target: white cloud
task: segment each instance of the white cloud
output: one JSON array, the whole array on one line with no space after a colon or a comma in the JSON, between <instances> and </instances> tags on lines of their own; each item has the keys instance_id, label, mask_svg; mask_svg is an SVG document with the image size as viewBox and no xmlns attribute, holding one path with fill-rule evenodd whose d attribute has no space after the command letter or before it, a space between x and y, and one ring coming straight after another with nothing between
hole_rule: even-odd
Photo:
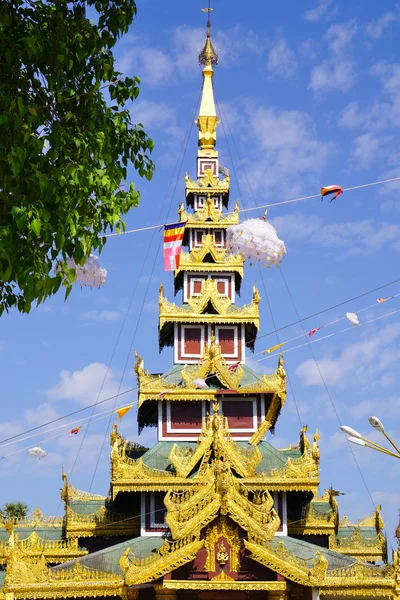
<instances>
[{"instance_id":1,"label":"white cloud","mask_svg":"<svg viewBox=\"0 0 400 600\"><path fill-rule=\"evenodd\" d=\"M298 66L294 52L289 48L285 39L281 37L274 45L269 52L268 55L267 69L274 74L286 79L290 78L295 74L298 69Z\"/></svg>"},{"instance_id":2,"label":"white cloud","mask_svg":"<svg viewBox=\"0 0 400 600\"><path fill-rule=\"evenodd\" d=\"M312 59L316 58L316 57L318 53L318 47L314 39L307 39L300 44L298 48L299 53L306 57L307 58Z\"/></svg>"},{"instance_id":3,"label":"white cloud","mask_svg":"<svg viewBox=\"0 0 400 600\"><path fill-rule=\"evenodd\" d=\"M117 321L120 317L120 314L116 311L99 311L91 310L93 311L88 311L82 314L81 317L83 320L90 321L99 321L109 323Z\"/></svg>"},{"instance_id":4,"label":"white cloud","mask_svg":"<svg viewBox=\"0 0 400 600\"><path fill-rule=\"evenodd\" d=\"M356 81L356 76L353 62L349 60L343 60L335 58L325 60L319 65L316 66L312 69L310 81L308 88L312 90L316 93L334 91L344 93L353 87Z\"/></svg>"},{"instance_id":5,"label":"white cloud","mask_svg":"<svg viewBox=\"0 0 400 600\"><path fill-rule=\"evenodd\" d=\"M366 27L366 32L369 37L374 40L377 40L381 38L385 30L393 23L399 20L400 16L400 11L392 12L394 11L389 11L384 14L378 19L372 20Z\"/></svg>"},{"instance_id":6,"label":"white cloud","mask_svg":"<svg viewBox=\"0 0 400 600\"><path fill-rule=\"evenodd\" d=\"M353 141L353 145L354 147L352 151L351 156L358 168L367 168L376 160L379 153L381 142L373 133L366 133L356 137Z\"/></svg>"},{"instance_id":7,"label":"white cloud","mask_svg":"<svg viewBox=\"0 0 400 600\"><path fill-rule=\"evenodd\" d=\"M332 146L318 139L315 124L308 114L302 111L287 111L265 106L255 106L249 101L245 101L245 105L248 119L245 129L251 138L255 154L253 158L249 158L246 168L249 179L252 183L253 192L268 194L273 189L286 194L296 194L300 193L312 177L321 170Z\"/></svg>"},{"instance_id":8,"label":"white cloud","mask_svg":"<svg viewBox=\"0 0 400 600\"><path fill-rule=\"evenodd\" d=\"M135 123L141 123L145 129L153 127L159 127L169 123L175 123L176 119L176 113L175 109L164 102L157 102L149 100L142 100L135 103L133 108L131 110L131 114L132 118Z\"/></svg>"},{"instance_id":9,"label":"white cloud","mask_svg":"<svg viewBox=\"0 0 400 600\"><path fill-rule=\"evenodd\" d=\"M331 386L344 387L349 384L349 377L353 385L359 383L370 386L373 381L379 386L379 376L386 372L391 362L399 360L399 352L389 345L397 341L400 336L400 322L386 326L366 339L349 345L341 351L336 358L324 358L316 360L327 385ZM296 373L305 386L322 386L323 383L314 360L308 360L297 366Z\"/></svg>"},{"instance_id":10,"label":"white cloud","mask_svg":"<svg viewBox=\"0 0 400 600\"><path fill-rule=\"evenodd\" d=\"M137 75L146 83L154 85L162 84L170 81L173 75L173 63L170 57L157 48L136 46L134 48L126 50L124 54L118 58L116 68L124 74Z\"/></svg>"},{"instance_id":11,"label":"white cloud","mask_svg":"<svg viewBox=\"0 0 400 600\"><path fill-rule=\"evenodd\" d=\"M335 54L339 54L343 52L352 41L357 31L357 23L353 20L348 22L340 24L335 24L330 27L325 34L325 38L328 43L329 50Z\"/></svg>"},{"instance_id":12,"label":"white cloud","mask_svg":"<svg viewBox=\"0 0 400 600\"><path fill-rule=\"evenodd\" d=\"M159 309L158 302L154 301L149 301L144 304L144 311L150 313L158 313Z\"/></svg>"},{"instance_id":13,"label":"white cloud","mask_svg":"<svg viewBox=\"0 0 400 600\"><path fill-rule=\"evenodd\" d=\"M351 221L325 224L320 217L310 215L306 217L301 212L289 215L274 218L273 223L282 239L286 239L294 241L300 241L325 247L334 247L336 255L341 249L344 254L375 252L388 247L399 252L400 226L396 223L391 223L384 221L376 221L372 219L367 219L360 221Z\"/></svg>"},{"instance_id":14,"label":"white cloud","mask_svg":"<svg viewBox=\"0 0 400 600\"><path fill-rule=\"evenodd\" d=\"M313 23L315 23L322 19L326 15L329 8L332 3L332 0L318 0L317 4L314 8L309 10L305 14L303 18Z\"/></svg>"},{"instance_id":15,"label":"white cloud","mask_svg":"<svg viewBox=\"0 0 400 600\"><path fill-rule=\"evenodd\" d=\"M46 402L32 409L27 409L24 413L24 417L26 421L29 426L34 426L49 422L50 421L59 417L59 415L52 404Z\"/></svg>"},{"instance_id":16,"label":"white cloud","mask_svg":"<svg viewBox=\"0 0 400 600\"><path fill-rule=\"evenodd\" d=\"M93 404L97 401L114 396L118 393L119 383L115 372L104 364L100 363L91 363L82 369L72 372L65 370L60 373L60 381L53 387L47 391L47 395L50 400L71 400L80 404L87 405ZM121 387L121 393L125 390Z\"/></svg>"}]
</instances>

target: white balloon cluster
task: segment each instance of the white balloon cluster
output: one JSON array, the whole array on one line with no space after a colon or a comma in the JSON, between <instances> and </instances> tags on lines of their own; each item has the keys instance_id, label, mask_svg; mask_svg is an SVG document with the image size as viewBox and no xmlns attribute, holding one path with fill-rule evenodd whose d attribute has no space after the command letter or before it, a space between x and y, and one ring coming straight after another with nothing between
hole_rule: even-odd
<instances>
[{"instance_id":1,"label":"white balloon cluster","mask_svg":"<svg viewBox=\"0 0 400 600\"><path fill-rule=\"evenodd\" d=\"M227 249L235 254L239 254L246 260L251 260L259 262L263 265L269 267L274 264L278 267L286 252L285 243L278 238L276 231L272 224L261 219L250 219L241 224L231 226L227 228Z\"/></svg>"}]
</instances>

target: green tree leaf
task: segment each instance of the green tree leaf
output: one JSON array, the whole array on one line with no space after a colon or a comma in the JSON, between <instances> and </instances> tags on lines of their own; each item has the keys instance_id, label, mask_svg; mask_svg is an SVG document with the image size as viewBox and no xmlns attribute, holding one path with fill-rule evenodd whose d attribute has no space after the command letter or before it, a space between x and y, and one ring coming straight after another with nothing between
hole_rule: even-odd
<instances>
[{"instance_id":1,"label":"green tree leaf","mask_svg":"<svg viewBox=\"0 0 400 600\"><path fill-rule=\"evenodd\" d=\"M121 187L131 172L150 180L154 169L150 156L154 144L141 127L131 122L131 103L139 94L139 79L123 77L115 68L113 50L115 43L128 29L136 12L135 0L86 0L90 20L81 0L55 3L51 1L17 2L0 2L0 45L4 59L0 63L0 143L1 147L0 172L0 313L13 307L22 312L29 312L33 303L42 302L64 285L68 297L75 276L66 269L55 273L54 267L72 256L82 264L93 248L99 254L106 243L104 232L124 228L123 217L139 202L140 192L133 186ZM104 95L102 88L112 82L107 88ZM110 95L112 106L106 104Z\"/></svg>"}]
</instances>

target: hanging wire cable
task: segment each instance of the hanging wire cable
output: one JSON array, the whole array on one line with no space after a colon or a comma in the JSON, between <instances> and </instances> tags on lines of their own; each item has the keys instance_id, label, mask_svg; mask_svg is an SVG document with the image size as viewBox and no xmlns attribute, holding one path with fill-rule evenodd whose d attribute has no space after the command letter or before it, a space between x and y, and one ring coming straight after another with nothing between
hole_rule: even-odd
<instances>
[{"instance_id":1,"label":"hanging wire cable","mask_svg":"<svg viewBox=\"0 0 400 600\"><path fill-rule=\"evenodd\" d=\"M261 339L278 332L325 313L358 299L400 282L400 278L381 285L345 300L332 306L317 312L313 314L271 331L265 334L259 335L256 339ZM31 432L40 430L42 428L88 410L93 407L96 403L87 406L51 420L39 425L4 439L0 441L0 445L11 440L16 439ZM101 405L114 399L120 397L137 390L137 386L97 402L97 405ZM327 336L310 341L310 344L332 336L331 334ZM382 316L367 322L369 323L382 318ZM342 331L346 331L349 329L355 329L352 327ZM361 322L359 326L364 325ZM290 351L286 350L283 353ZM362 309L357 312L361 312ZM333 335L337 335L337 332Z\"/></svg>"},{"instance_id":2,"label":"hanging wire cable","mask_svg":"<svg viewBox=\"0 0 400 600\"><path fill-rule=\"evenodd\" d=\"M257 206L253 192L236 145L231 130L230 132L231 136L250 190L250 191L255 203L255 207L251 209L245 209L241 212L248 212L274 206L278 206L312 198L319 197L319 195L309 196L292 200L270 204L262 206ZM307 340L306 345L308 345L315 364L317 368L325 390L330 401L340 426L342 425L341 421L332 397L325 381L321 370L315 356L309 340ZM361 478L373 505L376 508L375 504L354 452L348 439L346 438L351 452ZM299 323L305 336L306 334L293 298L281 267L280 272ZM355 186L352 188L347 188L347 191L368 187L375 184L365 184L360 186ZM260 272L264 289L266 294L266 289L262 273L260 268ZM390 181L398 180L400 178L393 178L390 180L385 180L380 183L387 183ZM234 168L234 173L236 178L236 173ZM378 186L378 181L374 183ZM240 188L238 184L239 194L240 192Z\"/></svg>"},{"instance_id":3,"label":"hanging wire cable","mask_svg":"<svg viewBox=\"0 0 400 600\"><path fill-rule=\"evenodd\" d=\"M311 343L307 339L307 344L309 348L312 358L317 369L322 383L335 415L340 427L342 426L342 422L332 396L324 378L322 371L314 353ZM375 510L376 506L369 488L351 444L346 436L345 436L350 451L361 479ZM297 318L300 321L300 317L292 295L288 285L282 269L279 269L285 286L291 302ZM306 334L302 323L300 322L300 326L302 329L304 334ZM391 544L389 540L390 547L393 549Z\"/></svg>"},{"instance_id":4,"label":"hanging wire cable","mask_svg":"<svg viewBox=\"0 0 400 600\"><path fill-rule=\"evenodd\" d=\"M229 124L224 112L222 105L218 101L216 96L217 103L221 112L221 121L225 136L229 154L240 197L243 204L243 199L236 170L230 150L229 144L224 125L225 120L228 129L242 169L255 205L255 210L258 210L261 219L260 209L257 205L255 197L243 163ZM267 290L261 265L258 262L259 273L268 307L271 319L279 345L280 340L272 310L272 308ZM289 374L286 368L286 376L289 386L290 391L292 396L300 427L302 427L302 422L298 405Z\"/></svg>"},{"instance_id":5,"label":"hanging wire cable","mask_svg":"<svg viewBox=\"0 0 400 600\"><path fill-rule=\"evenodd\" d=\"M245 213L257 210L263 209L295 203L306 200L320 198L321 194L315 194L297 198L274 203L270 203L262 205L257 205L254 207L239 209L239 213ZM352 191L369 187L400 181L400 177L396 177L391 179L381 180L346 188L342 188L344 192ZM166 224L173 224L171 223L163 223L161 224L127 230L119 233L114 233L106 234L102 236L108 238L122 235L147 231L154 229L158 229Z\"/></svg>"},{"instance_id":6,"label":"hanging wire cable","mask_svg":"<svg viewBox=\"0 0 400 600\"><path fill-rule=\"evenodd\" d=\"M175 184L168 207L166 218L168 220L171 210L183 164L186 154L188 145L191 135L195 118L199 107L202 90L201 88L197 101L193 116L191 119L187 134L182 147L182 152L178 153L176 165L168 187L167 193L164 200L160 213L162 213L174 178L175 178ZM132 337L119 385L118 392L119 394L132 353L133 346L141 319L148 294L152 278L157 262L162 244L162 237L160 239L154 259L143 299ZM109 429L110 427L113 413L111 413L102 443L90 485L89 492L91 491L99 465ZM148 248L152 247L156 232L154 232L152 238L152 242ZM113 408L115 409L117 399L115 399ZM179 162L180 154L181 158Z\"/></svg>"}]
</instances>

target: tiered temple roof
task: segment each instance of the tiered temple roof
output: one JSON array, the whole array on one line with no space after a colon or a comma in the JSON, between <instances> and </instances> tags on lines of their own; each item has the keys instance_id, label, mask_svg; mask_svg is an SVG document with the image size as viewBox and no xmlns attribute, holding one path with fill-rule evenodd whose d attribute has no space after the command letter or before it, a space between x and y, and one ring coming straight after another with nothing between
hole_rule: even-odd
<instances>
[{"instance_id":1,"label":"tiered temple roof","mask_svg":"<svg viewBox=\"0 0 400 600\"><path fill-rule=\"evenodd\" d=\"M143 359L137 355L135 369L138 380L138 427L157 426L158 441L150 450L124 438L114 424L110 438L111 450L110 492L107 497L77 490L63 473L63 517L47 517L38 508L30 517L14 520L0 517L0 600L49 600L61 598L118 598L133 600L193 600L292 599L400 597L400 566L397 552L392 565L387 564L386 543L379 509L370 517L352 525L346 517L339 518L338 492L330 488L320 495L318 431L310 442L303 426L297 446L278 450L265 439L274 429L286 397L286 375L282 356L273 374L255 373L246 363L245 348L253 348L259 325L259 292L254 286L252 301L239 308L235 302L244 273L242 257L228 253L225 242L226 227L239 222L238 204L232 213L224 213L229 201L230 179L227 170L219 166L216 145L217 118L211 81L218 58L212 43L209 20L206 41L199 57L204 79L198 122L197 178L185 177L187 211L181 204L178 218L186 224L184 243L188 247L174 275L176 291L183 290L183 305L167 301L161 285L159 297L159 346L174 345L174 365L162 375L145 371Z\"/></svg>"}]
</instances>

